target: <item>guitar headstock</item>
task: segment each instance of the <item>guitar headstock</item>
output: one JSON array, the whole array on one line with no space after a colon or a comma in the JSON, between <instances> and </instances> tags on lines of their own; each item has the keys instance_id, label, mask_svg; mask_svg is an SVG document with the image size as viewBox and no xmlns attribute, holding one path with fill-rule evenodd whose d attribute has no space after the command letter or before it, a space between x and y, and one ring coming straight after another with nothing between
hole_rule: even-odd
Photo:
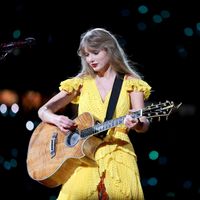
<instances>
[{"instance_id":1,"label":"guitar headstock","mask_svg":"<svg viewBox=\"0 0 200 200\"><path fill-rule=\"evenodd\" d=\"M145 116L151 120L154 118L158 118L159 121L161 117L166 117L167 120L168 118L168 117L172 112L174 109L178 109L181 105L183 103L181 103L178 105L176 107L173 101L168 101L168 100L164 102L160 102L157 104L153 104L146 107L142 110L142 115Z\"/></svg>"}]
</instances>

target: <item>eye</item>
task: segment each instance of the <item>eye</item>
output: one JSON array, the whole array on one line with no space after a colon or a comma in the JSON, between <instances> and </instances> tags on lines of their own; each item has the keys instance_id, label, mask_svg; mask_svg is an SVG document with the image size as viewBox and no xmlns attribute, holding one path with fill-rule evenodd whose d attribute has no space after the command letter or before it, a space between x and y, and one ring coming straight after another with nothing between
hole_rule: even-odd
<instances>
[{"instance_id":1,"label":"eye","mask_svg":"<svg viewBox=\"0 0 200 200\"><path fill-rule=\"evenodd\" d=\"M84 53L83 55L86 57L90 56L89 55L89 53Z\"/></svg>"},{"instance_id":2,"label":"eye","mask_svg":"<svg viewBox=\"0 0 200 200\"><path fill-rule=\"evenodd\" d=\"M98 52L100 51L96 50L92 53L96 55L100 53Z\"/></svg>"}]
</instances>

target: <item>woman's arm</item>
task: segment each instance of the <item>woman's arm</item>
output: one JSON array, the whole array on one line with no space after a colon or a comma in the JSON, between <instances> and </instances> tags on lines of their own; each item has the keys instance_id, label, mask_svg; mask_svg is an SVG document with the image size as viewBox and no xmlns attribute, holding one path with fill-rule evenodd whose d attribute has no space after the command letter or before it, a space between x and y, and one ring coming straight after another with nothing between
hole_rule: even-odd
<instances>
[{"instance_id":1,"label":"woman's arm","mask_svg":"<svg viewBox=\"0 0 200 200\"><path fill-rule=\"evenodd\" d=\"M59 93L54 96L41 107L40 108L38 111L38 115L41 120L45 122L51 123L55 125L60 128L60 130L65 132L70 129L74 128L76 126L73 120L69 119L67 116L61 115L56 114L56 112L68 105L76 96L78 94L75 92L70 93L70 94L65 91L60 91Z\"/></svg>"},{"instance_id":2,"label":"woman's arm","mask_svg":"<svg viewBox=\"0 0 200 200\"><path fill-rule=\"evenodd\" d=\"M127 127L131 129L133 129L137 132L146 132L148 130L149 126L149 120L144 116L143 116L138 119L134 119L129 115L128 114L125 118L124 122ZM144 108L144 96L143 92L131 92L130 94L131 106L131 110L129 111L133 111L133 112Z\"/></svg>"}]
</instances>

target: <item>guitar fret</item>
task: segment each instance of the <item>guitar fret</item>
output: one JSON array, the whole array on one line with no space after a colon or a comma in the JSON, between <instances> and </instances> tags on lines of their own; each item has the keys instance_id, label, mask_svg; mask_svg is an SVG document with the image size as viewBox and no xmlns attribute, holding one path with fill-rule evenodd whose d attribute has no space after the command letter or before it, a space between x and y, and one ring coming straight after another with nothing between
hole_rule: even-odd
<instances>
[{"instance_id":1,"label":"guitar fret","mask_svg":"<svg viewBox=\"0 0 200 200\"><path fill-rule=\"evenodd\" d=\"M80 134L82 138L84 138L92 134L93 132L93 128L91 128L93 127L82 130Z\"/></svg>"},{"instance_id":2,"label":"guitar fret","mask_svg":"<svg viewBox=\"0 0 200 200\"><path fill-rule=\"evenodd\" d=\"M82 130L80 134L82 138L84 138L90 135L95 135L101 132L103 132L118 125L123 123L125 116L121 116L123 117L120 117L116 119L109 120L105 122L104 122L101 124L97 124L92 127Z\"/></svg>"}]
</instances>

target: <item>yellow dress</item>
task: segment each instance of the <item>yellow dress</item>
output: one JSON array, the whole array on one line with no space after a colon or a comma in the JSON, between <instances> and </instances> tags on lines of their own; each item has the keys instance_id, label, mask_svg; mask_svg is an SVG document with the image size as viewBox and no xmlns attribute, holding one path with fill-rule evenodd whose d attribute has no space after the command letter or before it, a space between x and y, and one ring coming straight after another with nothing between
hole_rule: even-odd
<instances>
[{"instance_id":1,"label":"yellow dress","mask_svg":"<svg viewBox=\"0 0 200 200\"><path fill-rule=\"evenodd\" d=\"M144 198L143 191L141 185L139 172L137 164L137 157L131 142L127 134L127 130L124 124L121 124L116 127L109 130L105 139L110 140L109 144L100 146L95 153L95 159L98 164L98 167L92 167L78 166L74 173L62 187L57 200L98 200L98 192L97 187L99 184L103 173L105 172L105 178L103 179L106 191L110 200L143 200ZM83 78L72 78L61 82L59 89L68 91L77 90L82 87L80 96L74 99L72 103L79 104L78 114L89 112L101 122L104 120L106 113L111 91L107 95L104 103L101 98L94 79L88 76ZM145 81L137 79L127 79L125 77L114 115L114 119L125 115L129 112L130 106L129 92L134 91L140 91L144 92L145 101L149 97L151 88ZM124 141L124 143L118 141Z\"/></svg>"}]
</instances>

